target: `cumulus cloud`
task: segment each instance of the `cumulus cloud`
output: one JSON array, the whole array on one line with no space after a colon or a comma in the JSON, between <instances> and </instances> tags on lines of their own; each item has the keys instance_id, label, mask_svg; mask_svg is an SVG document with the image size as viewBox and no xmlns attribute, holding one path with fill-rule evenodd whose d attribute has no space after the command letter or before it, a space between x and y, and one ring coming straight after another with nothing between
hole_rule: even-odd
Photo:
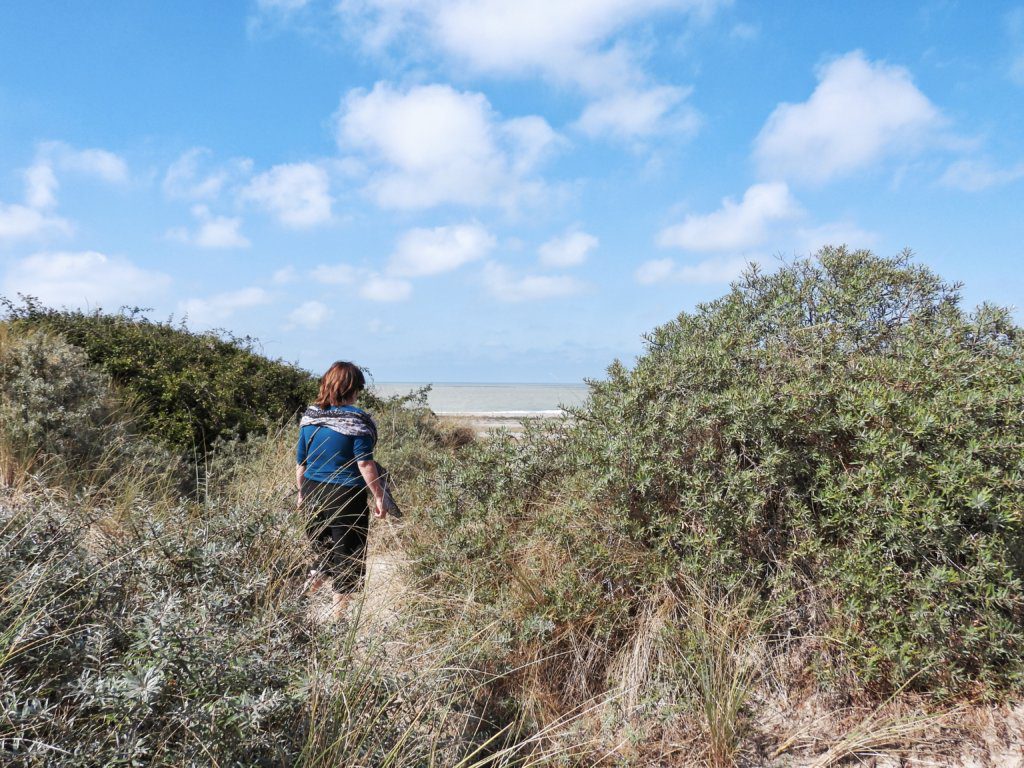
<instances>
[{"instance_id":1,"label":"cumulus cloud","mask_svg":"<svg viewBox=\"0 0 1024 768\"><path fill-rule=\"evenodd\" d=\"M588 233L577 230L571 230L563 235L553 238L542 244L538 250L540 262L545 267L563 268L577 266L583 264L591 251L598 247L599 243L598 238Z\"/></svg>"},{"instance_id":2,"label":"cumulus cloud","mask_svg":"<svg viewBox=\"0 0 1024 768\"><path fill-rule=\"evenodd\" d=\"M378 302L397 302L406 300L411 296L412 286L410 282L401 279L371 274L360 280L359 287L359 295L368 300Z\"/></svg>"},{"instance_id":3,"label":"cumulus cloud","mask_svg":"<svg viewBox=\"0 0 1024 768\"><path fill-rule=\"evenodd\" d=\"M221 293L205 298L194 298L183 301L179 304L179 309L194 327L208 327L225 321L241 310L267 304L270 300L270 296L266 290L258 287L249 287Z\"/></svg>"},{"instance_id":4,"label":"cumulus cloud","mask_svg":"<svg viewBox=\"0 0 1024 768\"><path fill-rule=\"evenodd\" d=\"M327 285L338 285L353 286L359 297L376 302L399 302L408 299L412 293L412 283L401 277L388 274L383 274L347 264L341 263L332 265L322 264L311 270L310 275L314 281Z\"/></svg>"},{"instance_id":5,"label":"cumulus cloud","mask_svg":"<svg viewBox=\"0 0 1024 768\"><path fill-rule=\"evenodd\" d=\"M25 192L25 201L30 208L41 209L56 207L57 199L56 194L59 184L55 171L50 163L38 162L27 169L24 173L26 191Z\"/></svg>"},{"instance_id":6,"label":"cumulus cloud","mask_svg":"<svg viewBox=\"0 0 1024 768\"><path fill-rule=\"evenodd\" d=\"M868 60L861 51L854 51L829 62L818 70L818 85L808 100L801 103L783 103L777 106L755 140L754 158L762 174L777 177L795 178L820 183L861 170L898 151L913 152L922 149L934 138L944 122L941 113L914 84L908 69Z\"/></svg>"},{"instance_id":7,"label":"cumulus cloud","mask_svg":"<svg viewBox=\"0 0 1024 768\"><path fill-rule=\"evenodd\" d=\"M393 276L414 277L436 274L453 270L465 264L485 257L495 247L496 239L479 223L438 227L430 229L416 228L405 233L399 240L396 248L389 261L388 270Z\"/></svg>"},{"instance_id":8,"label":"cumulus cloud","mask_svg":"<svg viewBox=\"0 0 1024 768\"><path fill-rule=\"evenodd\" d=\"M633 139L649 135L662 130L669 130L679 135L695 134L700 124L700 118L695 110L683 103L691 90L668 86L658 86L645 89L626 89L594 101L587 106L575 125L579 130L592 137L609 135L625 139Z\"/></svg>"},{"instance_id":9,"label":"cumulus cloud","mask_svg":"<svg viewBox=\"0 0 1024 768\"><path fill-rule=\"evenodd\" d=\"M637 282L647 285L668 282L703 285L728 283L740 276L743 270L752 259L741 257L730 257L728 258L712 258L693 264L677 264L675 260L670 258L652 260L645 262L638 267L634 275Z\"/></svg>"},{"instance_id":10,"label":"cumulus cloud","mask_svg":"<svg viewBox=\"0 0 1024 768\"><path fill-rule=\"evenodd\" d=\"M249 247L250 241L238 231L242 223L240 218L220 216L212 216L201 223L194 240L199 247L211 249L221 249L244 248Z\"/></svg>"},{"instance_id":11,"label":"cumulus cloud","mask_svg":"<svg viewBox=\"0 0 1024 768\"><path fill-rule=\"evenodd\" d=\"M251 174L253 162L246 158L233 159L225 163L215 164L211 162L212 152L205 147L194 147L181 154L167 169L162 184L163 191L168 197L189 200L214 200L231 184L238 182Z\"/></svg>"},{"instance_id":12,"label":"cumulus cloud","mask_svg":"<svg viewBox=\"0 0 1024 768\"><path fill-rule=\"evenodd\" d=\"M308 228L328 222L331 218L332 198L329 191L329 180L327 172L322 168L311 163L280 164L252 179L242 193L243 198L255 202L276 216L280 222L286 226L297 229Z\"/></svg>"},{"instance_id":13,"label":"cumulus cloud","mask_svg":"<svg viewBox=\"0 0 1024 768\"><path fill-rule=\"evenodd\" d=\"M42 142L37 149L37 163L48 164L60 171L77 173L99 179L108 183L120 184L128 181L129 176L127 163L118 155L107 150L97 148L77 149L63 142Z\"/></svg>"},{"instance_id":14,"label":"cumulus cloud","mask_svg":"<svg viewBox=\"0 0 1024 768\"><path fill-rule=\"evenodd\" d=\"M799 216L802 210L784 182L773 182L754 185L747 189L739 204L730 198L723 199L721 209L705 215L693 214L686 216L682 223L665 228L658 235L658 244L665 247L675 247L695 251L719 251L738 250L758 245L764 241L772 224Z\"/></svg>"},{"instance_id":15,"label":"cumulus cloud","mask_svg":"<svg viewBox=\"0 0 1024 768\"><path fill-rule=\"evenodd\" d=\"M558 275L517 275L502 265L492 262L485 265L483 273L484 284L490 294L501 301L514 302L541 300L571 296L582 292L585 286L582 282L570 276Z\"/></svg>"},{"instance_id":16,"label":"cumulus cloud","mask_svg":"<svg viewBox=\"0 0 1024 768\"><path fill-rule=\"evenodd\" d=\"M612 99L594 110L584 123L591 131L627 135L658 128L656 101L664 103L667 93L651 82L644 68L643 46L631 45L627 34L632 27L660 14L706 18L729 0L517 0L342 0L340 13L351 31L368 47L379 50L396 43L406 50L429 46L443 53L454 66L478 74L519 77L539 76L559 84L577 87L590 98L605 99L610 95L623 94L623 99ZM640 120L618 107L631 92L635 101L644 93L647 120Z\"/></svg>"},{"instance_id":17,"label":"cumulus cloud","mask_svg":"<svg viewBox=\"0 0 1024 768\"><path fill-rule=\"evenodd\" d=\"M192 233L186 228L174 228L167 233L170 238L206 249L226 249L247 248L252 244L240 231L242 218L213 215L205 205L197 205L192 207L192 213L199 222L198 228Z\"/></svg>"},{"instance_id":18,"label":"cumulus cloud","mask_svg":"<svg viewBox=\"0 0 1024 768\"><path fill-rule=\"evenodd\" d=\"M329 320L333 313L328 306L319 301L311 300L303 303L288 314L288 328L300 327L310 330L319 329Z\"/></svg>"},{"instance_id":19,"label":"cumulus cloud","mask_svg":"<svg viewBox=\"0 0 1024 768\"><path fill-rule=\"evenodd\" d=\"M0 243L8 243L24 240L32 240L51 235L66 235L71 233L72 225L67 220L29 206L14 204L9 205L0 202Z\"/></svg>"},{"instance_id":20,"label":"cumulus cloud","mask_svg":"<svg viewBox=\"0 0 1024 768\"><path fill-rule=\"evenodd\" d=\"M971 192L975 192L1011 183L1024 178L1024 163L1020 163L1001 169L988 160L964 160L953 162L946 170L940 180L940 184L944 186Z\"/></svg>"},{"instance_id":21,"label":"cumulus cloud","mask_svg":"<svg viewBox=\"0 0 1024 768\"><path fill-rule=\"evenodd\" d=\"M127 165L117 154L101 149L78 150L62 142L43 142L38 145L34 163L23 172L25 184L25 204L6 204L0 201L0 242L37 239L56 234L69 234L73 228L70 223L52 212L58 203L57 194L59 187L58 172L71 172L94 177L107 182L122 183L128 180Z\"/></svg>"},{"instance_id":22,"label":"cumulus cloud","mask_svg":"<svg viewBox=\"0 0 1024 768\"><path fill-rule=\"evenodd\" d=\"M404 209L429 208L446 202L470 206L493 205L512 207L542 194L544 185L529 176L537 164L557 143L556 134L541 117L501 120L482 93L460 92L446 85L417 86L403 91L378 82L371 92L359 88L346 94L338 114L338 141L343 152L362 152L371 170L367 190L381 207Z\"/></svg>"},{"instance_id":23,"label":"cumulus cloud","mask_svg":"<svg viewBox=\"0 0 1024 768\"><path fill-rule=\"evenodd\" d=\"M19 293L35 296L46 305L69 307L127 305L137 304L149 297L159 293L170 285L171 278L163 273L144 269L123 258L113 257L94 251L78 252L41 252L16 261L11 265L4 279L4 293L8 295Z\"/></svg>"}]
</instances>

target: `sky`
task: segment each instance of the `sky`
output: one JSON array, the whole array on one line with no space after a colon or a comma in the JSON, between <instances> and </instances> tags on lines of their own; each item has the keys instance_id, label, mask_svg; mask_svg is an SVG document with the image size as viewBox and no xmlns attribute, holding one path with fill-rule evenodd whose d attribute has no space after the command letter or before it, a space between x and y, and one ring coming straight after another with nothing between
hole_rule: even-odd
<instances>
[{"instance_id":1,"label":"sky","mask_svg":"<svg viewBox=\"0 0 1024 768\"><path fill-rule=\"evenodd\" d=\"M571 382L600 377L614 358L631 364L652 328L719 296L751 261L770 268L833 243L893 255L906 248L948 280L964 282L964 302L1021 306L1024 281L1024 4L991 0L859 3L721 0L256 0L234 2L119 0L96 3L12 0L0 12L0 295L32 295L50 306L94 309L145 308L151 318L258 337L264 352L319 372L335 359L355 360L380 381Z\"/></svg>"}]
</instances>

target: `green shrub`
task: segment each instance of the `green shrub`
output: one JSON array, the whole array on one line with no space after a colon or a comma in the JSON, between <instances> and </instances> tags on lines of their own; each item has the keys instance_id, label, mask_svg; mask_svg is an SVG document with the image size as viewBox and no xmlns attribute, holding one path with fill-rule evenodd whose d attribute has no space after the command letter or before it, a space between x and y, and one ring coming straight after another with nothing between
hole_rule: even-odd
<instances>
[{"instance_id":1,"label":"green shrub","mask_svg":"<svg viewBox=\"0 0 1024 768\"><path fill-rule=\"evenodd\" d=\"M137 309L111 314L45 308L30 298L19 305L4 299L9 323L17 330L37 329L58 335L85 351L91 363L106 373L141 404L140 426L146 433L187 455L202 454L218 440L247 437L251 433L262 433L286 419L315 398L317 383L311 374L294 365L259 355L254 338L239 338L223 332L191 333L182 325L149 321Z\"/></svg>"},{"instance_id":2,"label":"green shrub","mask_svg":"<svg viewBox=\"0 0 1024 768\"><path fill-rule=\"evenodd\" d=\"M0 432L10 459L27 464L40 454L63 457L70 466L97 459L113 426L111 417L117 405L109 386L109 377L92 369L84 353L59 338L37 331L20 336L3 327L0 339Z\"/></svg>"},{"instance_id":3,"label":"green shrub","mask_svg":"<svg viewBox=\"0 0 1024 768\"><path fill-rule=\"evenodd\" d=\"M961 309L958 290L905 255L892 259L827 247L814 258L789 264L769 275L751 268L726 296L682 315L647 336L647 351L632 370L614 363L569 424L510 443L499 441L445 471L429 510L424 563L454 577L445 581L454 592L463 577L489 597L560 622L590 622L611 639L628 628L631 605L653 585L677 579L755 590L774 617L779 635L824 637L817 672L880 693L907 686L940 694L1007 689L1024 683L1024 336L1005 310L984 305L971 315ZM530 564L530 553L553 549L556 566ZM533 585L522 594L516 573L531 574Z\"/></svg>"}]
</instances>

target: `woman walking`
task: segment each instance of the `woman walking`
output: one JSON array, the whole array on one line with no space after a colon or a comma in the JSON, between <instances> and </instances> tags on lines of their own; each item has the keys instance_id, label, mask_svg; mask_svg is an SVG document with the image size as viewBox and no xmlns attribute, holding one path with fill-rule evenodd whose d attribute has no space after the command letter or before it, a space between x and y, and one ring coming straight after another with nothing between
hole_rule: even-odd
<instances>
[{"instance_id":1,"label":"woman walking","mask_svg":"<svg viewBox=\"0 0 1024 768\"><path fill-rule=\"evenodd\" d=\"M339 619L365 577L365 556L369 522L366 489L372 492L375 518L384 518L386 514L385 491L373 454L377 438L376 425L368 413L355 406L356 399L365 387L365 379L361 370L352 362L337 361L322 376L317 401L307 408L301 419L297 451L296 482L299 489L299 505L307 514L307 531L313 542L316 558L307 586L313 590L330 578L333 583L333 617Z\"/></svg>"}]
</instances>

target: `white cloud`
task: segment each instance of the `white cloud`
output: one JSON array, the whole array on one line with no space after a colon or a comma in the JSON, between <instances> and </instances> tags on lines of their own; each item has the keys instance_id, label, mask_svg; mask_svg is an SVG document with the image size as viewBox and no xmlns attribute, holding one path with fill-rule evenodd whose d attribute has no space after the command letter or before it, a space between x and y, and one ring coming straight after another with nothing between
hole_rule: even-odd
<instances>
[{"instance_id":1,"label":"white cloud","mask_svg":"<svg viewBox=\"0 0 1024 768\"><path fill-rule=\"evenodd\" d=\"M745 267L752 259L744 257L730 257L728 258L712 258L692 264L677 265L673 259L669 258L653 260L641 264L635 272L635 279L642 284L651 284L669 282L706 285L727 283L739 277Z\"/></svg>"},{"instance_id":2,"label":"white cloud","mask_svg":"<svg viewBox=\"0 0 1024 768\"><path fill-rule=\"evenodd\" d=\"M245 248L250 246L250 241L238 231L242 222L240 218L217 216L210 216L210 218L202 222L198 231L195 236L195 244L202 248L215 249Z\"/></svg>"},{"instance_id":3,"label":"white cloud","mask_svg":"<svg viewBox=\"0 0 1024 768\"><path fill-rule=\"evenodd\" d=\"M436 227L432 229L416 228L408 231L400 239L388 265L388 271L395 276L412 277L436 274L453 270L465 264L485 257L495 247L496 239L479 223Z\"/></svg>"},{"instance_id":4,"label":"white cloud","mask_svg":"<svg viewBox=\"0 0 1024 768\"><path fill-rule=\"evenodd\" d=\"M818 70L818 85L808 100L798 104L784 103L777 106L755 140L754 157L762 174L797 178L815 182L824 182L870 166L891 153L919 151L931 141L944 123L941 113L913 83L909 71L902 67L868 61L862 52L854 51L831 61Z\"/></svg>"},{"instance_id":5,"label":"white cloud","mask_svg":"<svg viewBox=\"0 0 1024 768\"><path fill-rule=\"evenodd\" d=\"M504 266L492 262L485 265L483 275L484 285L493 296L501 301L514 302L529 301L565 297L580 293L585 287L583 283L569 276L533 275L516 276Z\"/></svg>"},{"instance_id":6,"label":"white cloud","mask_svg":"<svg viewBox=\"0 0 1024 768\"><path fill-rule=\"evenodd\" d=\"M541 117L533 115L505 120L499 126L501 137L508 145L509 155L514 173L522 175L529 174L557 148L566 144L565 140Z\"/></svg>"},{"instance_id":7,"label":"white cloud","mask_svg":"<svg viewBox=\"0 0 1024 768\"><path fill-rule=\"evenodd\" d=\"M128 180L127 166L119 156L106 150L96 149L77 150L62 142L45 142L38 145L35 162L23 172L25 183L25 205L0 203L0 242L40 238L52 234L69 234L72 228L67 220L46 212L57 207L58 172L74 172L96 177L106 182L121 183Z\"/></svg>"},{"instance_id":8,"label":"white cloud","mask_svg":"<svg viewBox=\"0 0 1024 768\"><path fill-rule=\"evenodd\" d=\"M252 244L240 231L242 218L212 215L206 205L197 205L192 207L192 213L200 223L195 233L190 233L187 228L174 228L167 233L168 237L206 249L226 249L247 248Z\"/></svg>"},{"instance_id":9,"label":"white cloud","mask_svg":"<svg viewBox=\"0 0 1024 768\"><path fill-rule=\"evenodd\" d=\"M25 200L30 207L37 209L53 208L57 203L56 193L59 183L53 168L50 164L43 162L37 162L24 171L26 189Z\"/></svg>"},{"instance_id":10,"label":"white cloud","mask_svg":"<svg viewBox=\"0 0 1024 768\"><path fill-rule=\"evenodd\" d=\"M0 203L0 243L35 239L54 234L61 235L71 234L72 226L67 220L24 205Z\"/></svg>"},{"instance_id":11,"label":"white cloud","mask_svg":"<svg viewBox=\"0 0 1024 768\"><path fill-rule=\"evenodd\" d=\"M563 268L577 266L585 262L590 252L599 246L598 238L586 232L576 230L568 232L561 236L553 238L542 244L538 250L541 264L547 267Z\"/></svg>"},{"instance_id":12,"label":"white cloud","mask_svg":"<svg viewBox=\"0 0 1024 768\"><path fill-rule=\"evenodd\" d=\"M74 172L94 177L109 183L126 183L129 177L127 164L119 155L106 150L93 148L78 150L62 142L48 142L40 145L39 150L40 156L53 162L59 170Z\"/></svg>"},{"instance_id":13,"label":"white cloud","mask_svg":"<svg viewBox=\"0 0 1024 768\"><path fill-rule=\"evenodd\" d=\"M127 182L129 177L128 166L122 157L110 151L96 148L77 149L61 141L40 142L37 149L36 167L46 166L64 172L71 172L93 177L109 183L121 184Z\"/></svg>"},{"instance_id":14,"label":"white cloud","mask_svg":"<svg viewBox=\"0 0 1024 768\"><path fill-rule=\"evenodd\" d=\"M185 300L179 304L179 310L188 317L190 324L200 327L207 327L225 321L239 311L269 303L271 297L263 288L249 287L233 291L220 293L207 298L196 298Z\"/></svg>"},{"instance_id":15,"label":"white cloud","mask_svg":"<svg viewBox=\"0 0 1024 768\"><path fill-rule=\"evenodd\" d=\"M504 0L345 0L340 4L343 17L364 42L377 49L393 43L408 43L408 37L422 37L473 72L509 75L540 74L558 81L580 84L594 90L637 79L637 62L619 35L628 28L660 12L685 13L705 18L727 2L712 0L520 0L511 3Z\"/></svg>"},{"instance_id":16,"label":"white cloud","mask_svg":"<svg viewBox=\"0 0 1024 768\"><path fill-rule=\"evenodd\" d=\"M370 275L360 281L359 295L368 300L378 302L397 302L407 300L412 292L412 284L405 280L377 275Z\"/></svg>"},{"instance_id":17,"label":"white cloud","mask_svg":"<svg viewBox=\"0 0 1024 768\"><path fill-rule=\"evenodd\" d=\"M359 275L359 271L355 268L346 264L338 264L334 265L319 265L310 272L313 279L319 282L331 285L342 285L354 283Z\"/></svg>"},{"instance_id":18,"label":"white cloud","mask_svg":"<svg viewBox=\"0 0 1024 768\"><path fill-rule=\"evenodd\" d=\"M333 313L327 305L315 300L305 302L294 309L288 316L289 327L300 327L312 330L320 328L329 320Z\"/></svg>"},{"instance_id":19,"label":"white cloud","mask_svg":"<svg viewBox=\"0 0 1024 768\"><path fill-rule=\"evenodd\" d=\"M297 281L299 278L298 272L293 265L289 265L275 271L272 276L272 282L279 285L289 284Z\"/></svg>"},{"instance_id":20,"label":"white cloud","mask_svg":"<svg viewBox=\"0 0 1024 768\"><path fill-rule=\"evenodd\" d=\"M682 223L665 228L658 234L658 245L696 251L722 251L743 249L761 244L773 223L797 217L802 213L800 207L784 182L774 182L754 185L747 189L741 202L737 203L729 198L723 199L721 209L705 215L689 214Z\"/></svg>"},{"instance_id":21,"label":"white cloud","mask_svg":"<svg viewBox=\"0 0 1024 768\"><path fill-rule=\"evenodd\" d=\"M961 160L951 164L940 179L940 183L944 186L974 192L1011 183L1024 177L1024 162L1007 168L998 168L986 160Z\"/></svg>"},{"instance_id":22,"label":"white cloud","mask_svg":"<svg viewBox=\"0 0 1024 768\"><path fill-rule=\"evenodd\" d=\"M497 205L511 208L526 200L538 198L544 191L543 185L528 176L543 157L557 142L556 135L542 118L534 116L503 121L495 114L484 94L457 91L446 85L426 85L400 91L385 83L377 83L371 92L356 88L343 99L338 118L338 143L344 152L363 151L372 167L368 190L381 207L405 209L429 208L446 202L470 206Z\"/></svg>"},{"instance_id":23,"label":"white cloud","mask_svg":"<svg viewBox=\"0 0 1024 768\"><path fill-rule=\"evenodd\" d=\"M340 13L354 36L371 49L380 50L393 44L405 51L431 47L441 51L455 67L477 74L523 77L539 76L561 85L574 85L590 97L605 102L592 111L584 123L593 131L630 136L640 131L659 129L656 102L666 100L667 93L650 84L644 68L644 45L630 45L627 32L640 23L660 15L688 15L703 20L730 0L481 0L341 0ZM645 119L640 119L617 107L630 98L635 99L646 92Z\"/></svg>"},{"instance_id":24,"label":"white cloud","mask_svg":"<svg viewBox=\"0 0 1024 768\"><path fill-rule=\"evenodd\" d=\"M591 137L608 135L624 139L632 139L667 130L679 135L687 136L696 133L701 121L695 110L683 104L691 90L670 86L658 86L645 89L625 89L594 101L588 105L574 126Z\"/></svg>"},{"instance_id":25,"label":"white cloud","mask_svg":"<svg viewBox=\"0 0 1024 768\"><path fill-rule=\"evenodd\" d=\"M94 251L79 252L46 252L34 254L13 263L4 278L4 293L8 295L19 293L35 296L46 305L71 307L136 304L168 287L172 279L163 273L140 268L126 259L108 256Z\"/></svg>"},{"instance_id":26,"label":"white cloud","mask_svg":"<svg viewBox=\"0 0 1024 768\"><path fill-rule=\"evenodd\" d=\"M254 201L275 215L283 225L294 228L307 228L328 222L331 218L332 197L329 192L329 180L327 172L322 168L311 163L280 164L255 177L243 191L243 198Z\"/></svg>"},{"instance_id":27,"label":"white cloud","mask_svg":"<svg viewBox=\"0 0 1024 768\"><path fill-rule=\"evenodd\" d=\"M218 197L227 186L249 176L252 170L252 160L245 158L234 159L222 164L211 166L210 160L212 153L208 148L194 147L181 154L167 169L162 184L163 191L169 197L190 200L212 200Z\"/></svg>"}]
</instances>

